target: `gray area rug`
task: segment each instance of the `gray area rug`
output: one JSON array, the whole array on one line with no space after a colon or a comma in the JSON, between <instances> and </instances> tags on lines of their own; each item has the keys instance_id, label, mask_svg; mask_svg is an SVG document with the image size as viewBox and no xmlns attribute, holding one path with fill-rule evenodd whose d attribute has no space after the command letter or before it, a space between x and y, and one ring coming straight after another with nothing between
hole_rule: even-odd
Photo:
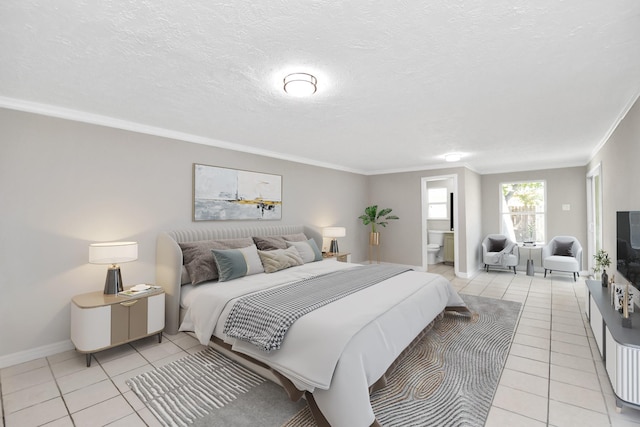
<instances>
[{"instance_id":1,"label":"gray area rug","mask_svg":"<svg viewBox=\"0 0 640 427\"><path fill-rule=\"evenodd\" d=\"M483 426L485 422L510 346L521 308L520 303L466 295L461 295L474 314L470 317L447 313L407 355L389 378L387 387L373 394L371 400L378 421L384 426ZM164 426L259 426L309 427L315 424L304 402L292 403L280 387L262 378L212 349L208 349L132 379L126 382Z\"/></svg>"},{"instance_id":2,"label":"gray area rug","mask_svg":"<svg viewBox=\"0 0 640 427\"><path fill-rule=\"evenodd\" d=\"M265 379L213 349L209 348L198 353L181 359L149 372L136 376L126 382L150 410L163 426L280 426L307 405L305 401L291 402L283 389L279 386Z\"/></svg>"},{"instance_id":3,"label":"gray area rug","mask_svg":"<svg viewBox=\"0 0 640 427\"><path fill-rule=\"evenodd\" d=\"M371 396L372 405L378 421L385 427L406 426L484 426L510 347L521 308L521 303L466 295L460 295L474 313L470 318L448 312L433 328L405 357L388 379L388 385ZM306 407L283 427L306 427L315 425L309 411Z\"/></svg>"}]
</instances>

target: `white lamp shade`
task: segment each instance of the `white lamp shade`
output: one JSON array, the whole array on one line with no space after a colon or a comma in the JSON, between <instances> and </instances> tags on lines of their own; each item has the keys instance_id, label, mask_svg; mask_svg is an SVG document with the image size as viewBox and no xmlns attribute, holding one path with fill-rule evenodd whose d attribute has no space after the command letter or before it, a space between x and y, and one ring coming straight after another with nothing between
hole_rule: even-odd
<instances>
[{"instance_id":1,"label":"white lamp shade","mask_svg":"<svg viewBox=\"0 0 640 427\"><path fill-rule=\"evenodd\" d=\"M107 243L94 243L89 245L89 262L95 264L115 264L133 261L138 258L138 242L109 242Z\"/></svg>"},{"instance_id":2,"label":"white lamp shade","mask_svg":"<svg viewBox=\"0 0 640 427\"><path fill-rule=\"evenodd\" d=\"M327 227L323 229L323 237L332 238L342 237L346 236L346 228L344 227Z\"/></svg>"}]
</instances>

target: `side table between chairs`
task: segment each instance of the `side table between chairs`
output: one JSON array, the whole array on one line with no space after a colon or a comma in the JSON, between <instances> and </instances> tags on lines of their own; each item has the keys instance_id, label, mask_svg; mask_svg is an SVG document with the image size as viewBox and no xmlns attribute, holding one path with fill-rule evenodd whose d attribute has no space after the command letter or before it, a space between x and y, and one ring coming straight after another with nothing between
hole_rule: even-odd
<instances>
[{"instance_id":1,"label":"side table between chairs","mask_svg":"<svg viewBox=\"0 0 640 427\"><path fill-rule=\"evenodd\" d=\"M533 259L531 257L531 250L541 248L544 246L544 243L538 243L517 243L522 248L528 250L528 257L526 267L526 276L534 276L535 272Z\"/></svg>"}]
</instances>

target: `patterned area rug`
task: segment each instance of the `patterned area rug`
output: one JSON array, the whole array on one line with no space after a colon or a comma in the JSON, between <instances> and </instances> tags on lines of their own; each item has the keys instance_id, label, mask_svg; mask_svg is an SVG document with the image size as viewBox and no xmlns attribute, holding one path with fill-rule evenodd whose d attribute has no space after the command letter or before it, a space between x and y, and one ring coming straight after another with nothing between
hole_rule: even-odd
<instances>
[{"instance_id":1,"label":"patterned area rug","mask_svg":"<svg viewBox=\"0 0 640 427\"><path fill-rule=\"evenodd\" d=\"M509 349L521 307L521 303L465 295L461 296L474 313L471 317L449 314L435 324L432 330L407 355L388 379L388 386L370 396L377 420L385 427L406 426L483 426L485 422ZM316 425L303 400L292 403L281 388L253 373L215 350L208 349L195 355L187 357L131 379L126 382L164 426L225 426L310 427Z\"/></svg>"},{"instance_id":2,"label":"patterned area rug","mask_svg":"<svg viewBox=\"0 0 640 427\"><path fill-rule=\"evenodd\" d=\"M520 303L466 295L461 295L474 314L470 317L447 313L396 368L390 377L387 386L370 396L377 420L385 427L406 426L484 426L510 346L521 308ZM305 408L283 426L286 427L307 427L315 425L309 410Z\"/></svg>"},{"instance_id":3,"label":"patterned area rug","mask_svg":"<svg viewBox=\"0 0 640 427\"><path fill-rule=\"evenodd\" d=\"M306 402L291 402L281 387L261 377L213 349L210 348L135 377L126 382L145 404L163 426L254 426L258 425L278 426L306 406Z\"/></svg>"}]
</instances>

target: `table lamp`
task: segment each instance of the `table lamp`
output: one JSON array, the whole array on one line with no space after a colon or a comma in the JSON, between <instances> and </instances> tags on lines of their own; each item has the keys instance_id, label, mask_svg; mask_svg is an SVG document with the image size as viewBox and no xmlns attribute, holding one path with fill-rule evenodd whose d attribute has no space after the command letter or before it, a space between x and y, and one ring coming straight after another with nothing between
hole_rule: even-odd
<instances>
[{"instance_id":1,"label":"table lamp","mask_svg":"<svg viewBox=\"0 0 640 427\"><path fill-rule=\"evenodd\" d=\"M323 237L331 238L330 251L328 252L334 253L339 253L338 247L337 238L346 236L346 229L343 227L327 227L323 229Z\"/></svg>"},{"instance_id":2,"label":"table lamp","mask_svg":"<svg viewBox=\"0 0 640 427\"><path fill-rule=\"evenodd\" d=\"M138 242L109 242L107 243L94 243L89 245L89 263L96 264L110 264L107 273L104 290L104 294L116 294L123 291L123 285L120 268L117 264L136 260L138 257Z\"/></svg>"}]
</instances>

